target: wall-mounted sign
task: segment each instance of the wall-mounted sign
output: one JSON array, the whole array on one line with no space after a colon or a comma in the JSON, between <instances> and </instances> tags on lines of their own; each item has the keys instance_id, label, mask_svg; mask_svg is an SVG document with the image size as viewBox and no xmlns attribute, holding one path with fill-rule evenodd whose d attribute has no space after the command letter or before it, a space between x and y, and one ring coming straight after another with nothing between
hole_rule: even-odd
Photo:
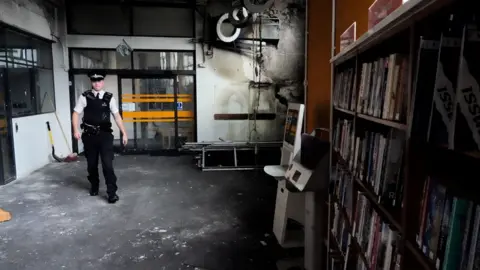
<instances>
[{"instance_id":1,"label":"wall-mounted sign","mask_svg":"<svg viewBox=\"0 0 480 270\"><path fill-rule=\"evenodd\" d=\"M136 108L135 103L122 103L122 111L135 111Z\"/></svg>"},{"instance_id":2,"label":"wall-mounted sign","mask_svg":"<svg viewBox=\"0 0 480 270\"><path fill-rule=\"evenodd\" d=\"M177 110L183 110L183 102L177 102Z\"/></svg>"},{"instance_id":3,"label":"wall-mounted sign","mask_svg":"<svg viewBox=\"0 0 480 270\"><path fill-rule=\"evenodd\" d=\"M347 28L340 36L340 51L344 50L347 47L351 44L355 42L357 37L356 36L356 22L355 22Z\"/></svg>"}]
</instances>

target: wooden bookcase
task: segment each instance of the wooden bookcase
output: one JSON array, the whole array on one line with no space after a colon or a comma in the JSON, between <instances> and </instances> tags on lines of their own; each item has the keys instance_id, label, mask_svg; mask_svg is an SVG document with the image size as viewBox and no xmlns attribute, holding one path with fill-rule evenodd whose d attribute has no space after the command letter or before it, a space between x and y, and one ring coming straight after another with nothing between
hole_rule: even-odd
<instances>
[{"instance_id":1,"label":"wooden bookcase","mask_svg":"<svg viewBox=\"0 0 480 270\"><path fill-rule=\"evenodd\" d=\"M480 186L480 138L475 144L475 123L480 128L473 107L477 102L473 93L471 103L460 100L469 82L478 92L478 112L480 116L480 90L475 88L480 82L480 9L469 5L473 1L425 0L409 0L354 43L331 59L334 81L331 92L331 171L328 219L326 269L386 269L430 269L480 269L480 239L480 197L477 193ZM470 83L461 64L469 62L474 82ZM474 54L469 42L477 47L478 60Z\"/></svg>"}]
</instances>

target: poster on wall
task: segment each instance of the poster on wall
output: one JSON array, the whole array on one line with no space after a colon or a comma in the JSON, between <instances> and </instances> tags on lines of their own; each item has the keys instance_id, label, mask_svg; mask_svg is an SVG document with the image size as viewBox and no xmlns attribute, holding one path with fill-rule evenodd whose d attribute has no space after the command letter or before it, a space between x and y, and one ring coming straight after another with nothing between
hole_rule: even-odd
<instances>
[{"instance_id":1,"label":"poster on wall","mask_svg":"<svg viewBox=\"0 0 480 270\"><path fill-rule=\"evenodd\" d=\"M342 51L347 47L356 41L356 22L355 22L347 28L340 36L340 51Z\"/></svg>"},{"instance_id":2,"label":"poster on wall","mask_svg":"<svg viewBox=\"0 0 480 270\"><path fill-rule=\"evenodd\" d=\"M135 111L135 103L122 103L122 111L129 111L127 112Z\"/></svg>"},{"instance_id":3,"label":"poster on wall","mask_svg":"<svg viewBox=\"0 0 480 270\"><path fill-rule=\"evenodd\" d=\"M389 15L399 7L405 2L407 1L403 0L377 0L373 2L373 4L369 7L368 12L368 27L369 31L372 28Z\"/></svg>"}]
</instances>

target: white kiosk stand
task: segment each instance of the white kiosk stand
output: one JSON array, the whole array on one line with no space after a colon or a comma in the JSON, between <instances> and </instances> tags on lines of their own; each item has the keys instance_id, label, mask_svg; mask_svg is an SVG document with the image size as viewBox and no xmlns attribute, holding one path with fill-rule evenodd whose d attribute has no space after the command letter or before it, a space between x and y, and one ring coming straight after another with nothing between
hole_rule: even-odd
<instances>
[{"instance_id":1,"label":"white kiosk stand","mask_svg":"<svg viewBox=\"0 0 480 270\"><path fill-rule=\"evenodd\" d=\"M328 142L322 142L315 138L315 131L313 136L301 133L303 123L304 105L298 104L289 104L287 115L282 152L281 164L276 166L265 166L264 171L279 181L278 185L273 228L273 232L282 248L305 247L304 266L305 270L314 270L321 269L321 263L323 251L322 234L323 201L328 194L329 168L329 154L330 147ZM292 219L302 224L305 229L301 231L287 231L287 219ZM302 159L302 148L305 155Z\"/></svg>"},{"instance_id":2,"label":"white kiosk stand","mask_svg":"<svg viewBox=\"0 0 480 270\"><path fill-rule=\"evenodd\" d=\"M324 236L323 234L325 223L327 216L323 202L327 200L328 194L330 151L330 145L328 141L323 141L315 137L315 130L312 135L302 134L302 146L300 151L293 159L285 175L286 181L286 188L293 194L300 192L305 195L305 204L304 213L305 217L304 228L304 248L304 270L315 270L322 269L323 240ZM301 212L301 209L296 210Z\"/></svg>"},{"instance_id":3,"label":"white kiosk stand","mask_svg":"<svg viewBox=\"0 0 480 270\"><path fill-rule=\"evenodd\" d=\"M279 181L278 183L274 219L273 232L279 243L284 248L303 247L303 231L292 231L287 234L287 223L288 219L292 219L304 225L304 218L305 198L303 193L295 193L289 192L286 188L285 174L295 155L299 152L301 144L301 138L304 114L304 104L290 103L287 110L281 158L281 165L264 166L264 171Z\"/></svg>"}]
</instances>

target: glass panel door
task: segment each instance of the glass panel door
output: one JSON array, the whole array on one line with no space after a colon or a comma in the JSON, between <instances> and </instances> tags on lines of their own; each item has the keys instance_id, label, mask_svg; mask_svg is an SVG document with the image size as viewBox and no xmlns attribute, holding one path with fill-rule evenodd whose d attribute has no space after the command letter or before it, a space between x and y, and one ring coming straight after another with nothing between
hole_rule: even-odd
<instances>
[{"instance_id":1,"label":"glass panel door","mask_svg":"<svg viewBox=\"0 0 480 270\"><path fill-rule=\"evenodd\" d=\"M178 139L179 143L191 142L195 142L195 122L194 118L195 106L195 85L194 76L188 75L177 75L178 81L177 108L178 132Z\"/></svg>"},{"instance_id":2,"label":"glass panel door","mask_svg":"<svg viewBox=\"0 0 480 270\"><path fill-rule=\"evenodd\" d=\"M11 128L9 127L11 123L11 118L9 117L8 108L6 100L6 80L5 82L6 75L5 68L0 67L0 139L1 163L2 175L0 178L0 184L4 184L14 180L16 176L14 155L13 144L11 133Z\"/></svg>"},{"instance_id":3,"label":"glass panel door","mask_svg":"<svg viewBox=\"0 0 480 270\"><path fill-rule=\"evenodd\" d=\"M127 149L132 148L139 150L172 150L177 149L177 135L176 108L175 103L176 83L173 77L167 78L122 78L120 83L121 87L121 108L126 130L129 135L129 139L134 141L127 145Z\"/></svg>"},{"instance_id":4,"label":"glass panel door","mask_svg":"<svg viewBox=\"0 0 480 270\"><path fill-rule=\"evenodd\" d=\"M78 75L74 75L74 102L72 108L74 108L78 99L83 92L89 89L91 89L91 84L90 80L86 75L82 74ZM79 140L74 139L77 143L77 149L78 153L82 153L84 150L83 143L81 139ZM79 126L77 127L80 132L81 132L80 125L82 122L82 118L83 114L79 116Z\"/></svg>"}]
</instances>

